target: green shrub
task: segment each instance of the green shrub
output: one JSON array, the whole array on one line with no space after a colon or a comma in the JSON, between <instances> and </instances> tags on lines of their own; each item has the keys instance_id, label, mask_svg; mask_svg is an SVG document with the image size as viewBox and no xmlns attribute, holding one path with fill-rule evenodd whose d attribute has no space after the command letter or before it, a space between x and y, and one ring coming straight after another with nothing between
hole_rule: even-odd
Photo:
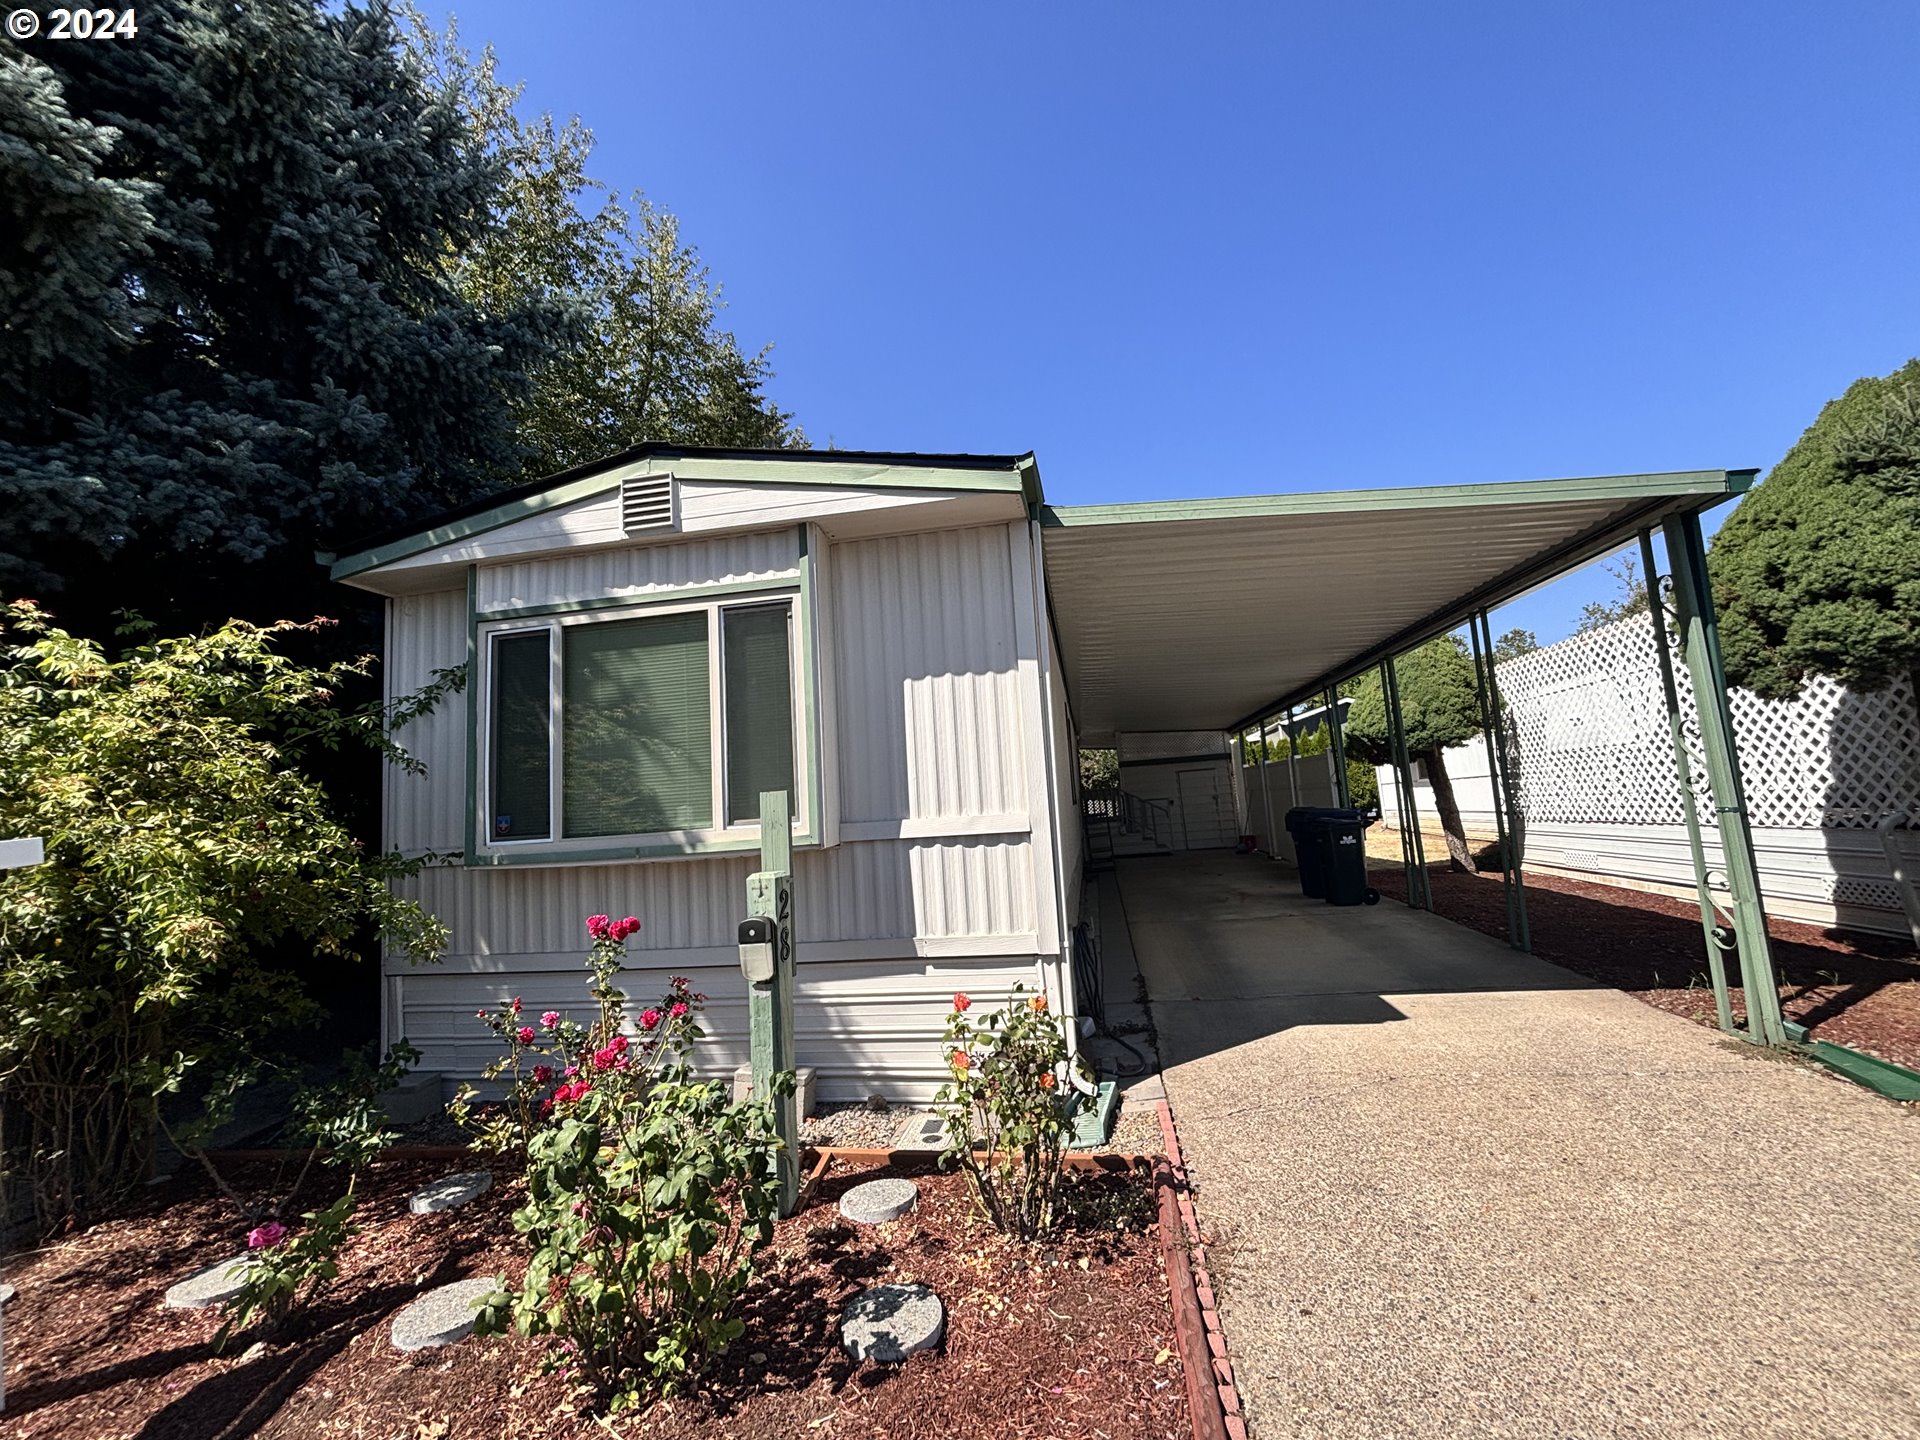
<instances>
[{"instance_id":1,"label":"green shrub","mask_svg":"<svg viewBox=\"0 0 1920 1440\"><path fill-rule=\"evenodd\" d=\"M952 1078L938 1093L935 1109L945 1120L949 1138L941 1162L962 1167L981 1213L1000 1231L1030 1242L1052 1227L1061 1177L1064 1139L1061 1082L1067 1063L1065 1036L1042 995L1027 997L1017 984L1007 1005L977 1021L970 1018L973 1003L964 993L956 994L945 1032L947 1066Z\"/></svg>"},{"instance_id":2,"label":"green shrub","mask_svg":"<svg viewBox=\"0 0 1920 1440\"><path fill-rule=\"evenodd\" d=\"M771 1237L778 1198L777 1141L769 1105L730 1101L724 1084L692 1077L691 1058L704 998L675 976L664 998L628 1022L625 995L616 983L633 921L589 921L597 1019L584 1027L550 1011L533 1024L515 1001L483 1019L514 1046L495 1074L514 1077L508 1101L481 1135L484 1142L525 1149L527 1199L512 1220L532 1251L518 1292L499 1292L481 1310L480 1330L550 1336L560 1341L550 1363L576 1366L603 1405L618 1410L686 1382L744 1329L734 1305L753 1275L753 1258Z\"/></svg>"},{"instance_id":3,"label":"green shrub","mask_svg":"<svg viewBox=\"0 0 1920 1440\"><path fill-rule=\"evenodd\" d=\"M384 934L392 953L431 958L444 942L444 927L385 884L425 862L368 856L299 764L309 751L366 740L406 763L386 731L459 682L451 675L396 714L336 708L334 693L370 668L368 660L313 669L277 652L317 626L229 624L203 635L159 640L130 624L122 654L55 628L43 612L22 601L0 608L0 835L44 837L45 864L0 873L0 1001L10 1023L0 1033L0 1117L12 1156L9 1179L24 1179L43 1227L82 1221L146 1178L159 1097L189 1087L219 1089L219 1073L244 1070L266 1033L314 1013L290 977L265 957L290 943L346 958L370 928Z\"/></svg>"}]
</instances>

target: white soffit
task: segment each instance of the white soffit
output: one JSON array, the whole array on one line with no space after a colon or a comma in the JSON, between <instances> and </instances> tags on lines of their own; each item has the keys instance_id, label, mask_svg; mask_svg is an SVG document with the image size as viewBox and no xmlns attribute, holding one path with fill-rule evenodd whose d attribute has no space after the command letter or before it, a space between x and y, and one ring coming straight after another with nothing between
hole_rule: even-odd
<instances>
[{"instance_id":1,"label":"white soffit","mask_svg":"<svg viewBox=\"0 0 1920 1440\"><path fill-rule=\"evenodd\" d=\"M1703 471L1659 475L1041 509L1048 592L1077 729L1095 742L1118 731L1223 729L1246 721L1263 708L1376 661L1380 646L1416 643L1460 622L1482 604L1496 603L1631 541L1639 529L1668 515L1708 507L1747 488L1752 471Z\"/></svg>"}]
</instances>

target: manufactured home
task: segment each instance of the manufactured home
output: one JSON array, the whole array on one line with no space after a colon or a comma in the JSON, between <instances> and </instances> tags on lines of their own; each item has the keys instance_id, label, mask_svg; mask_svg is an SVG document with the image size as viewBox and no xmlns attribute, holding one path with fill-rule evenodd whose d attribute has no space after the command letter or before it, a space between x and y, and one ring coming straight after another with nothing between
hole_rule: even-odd
<instances>
[{"instance_id":1,"label":"manufactured home","mask_svg":"<svg viewBox=\"0 0 1920 1440\"><path fill-rule=\"evenodd\" d=\"M1750 471L1106 506L1049 507L1033 456L737 451L648 444L368 543L332 564L335 579L386 597L385 681L392 699L459 671L465 687L399 736L425 769L387 773L383 822L388 848L437 860L401 887L447 923L452 941L439 965L383 965L383 1032L411 1040L448 1080L476 1075L493 1053L474 1011L516 995L530 1012L582 1006L585 915L637 915L628 989L642 1000L680 973L709 996L706 1064L721 1070L746 1060L747 1012L734 935L759 849L757 795L791 792L797 937L796 1048L826 1099L925 1099L943 1079L940 1033L955 990L990 998L1020 982L1074 1017L1073 946L1089 857L1142 835L1078 793L1077 749L1116 747L1126 796L1157 830L1150 848L1206 848L1273 831L1271 788L1257 795L1238 772L1239 739L1347 677L1652 527L1681 525L1745 487Z\"/></svg>"}]
</instances>

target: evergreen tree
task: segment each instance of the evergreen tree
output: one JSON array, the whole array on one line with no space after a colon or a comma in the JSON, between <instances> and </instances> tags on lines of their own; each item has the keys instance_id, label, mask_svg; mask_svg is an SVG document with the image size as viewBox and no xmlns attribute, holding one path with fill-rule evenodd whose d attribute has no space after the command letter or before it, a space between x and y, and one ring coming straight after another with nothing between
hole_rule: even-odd
<instances>
[{"instance_id":1,"label":"evergreen tree","mask_svg":"<svg viewBox=\"0 0 1920 1440\"><path fill-rule=\"evenodd\" d=\"M1746 495L1715 536L1708 557L1729 681L1769 698L1793 697L1812 674L1826 674L1860 690L1881 690L1901 675L1911 678L1920 704L1920 480L1920 359L1886 377L1860 379L1828 405L1761 485Z\"/></svg>"},{"instance_id":2,"label":"evergreen tree","mask_svg":"<svg viewBox=\"0 0 1920 1440\"><path fill-rule=\"evenodd\" d=\"M7 50L0 68L0 212L8 219L0 356L0 584L48 597L71 627L102 634L113 611L130 604L172 628L242 615L262 620L339 606L312 553L475 495L520 468L509 408L527 390L526 370L562 337L561 316L537 295L492 305L452 282L445 267L488 233L499 176L447 97L430 92L401 60L386 11L297 0L157 0L141 8L137 43L35 43Z\"/></svg>"},{"instance_id":3,"label":"evergreen tree","mask_svg":"<svg viewBox=\"0 0 1920 1440\"><path fill-rule=\"evenodd\" d=\"M507 180L496 199L497 221L479 244L449 260L454 283L478 306L500 310L550 297L566 302L579 328L574 342L550 355L535 371L533 388L513 410L529 477L553 473L646 440L763 448L805 447L805 436L763 392L771 373L769 346L749 355L718 322L721 295L671 213L637 195L626 201L586 173L594 138L578 117L560 124L548 113L526 121L516 111L522 88L501 81L491 47L474 55L461 46L456 27L437 33L417 10L408 11L407 52L430 88L459 110L480 145L502 166Z\"/></svg>"},{"instance_id":4,"label":"evergreen tree","mask_svg":"<svg viewBox=\"0 0 1920 1440\"><path fill-rule=\"evenodd\" d=\"M1443 751L1479 735L1482 725L1473 663L1458 637L1447 634L1398 658L1395 665L1407 749L1412 759L1424 762L1454 871L1478 872L1465 835ZM1350 698L1344 739L1349 752L1375 765L1392 763L1389 714L1378 670L1367 672L1344 691Z\"/></svg>"}]
</instances>

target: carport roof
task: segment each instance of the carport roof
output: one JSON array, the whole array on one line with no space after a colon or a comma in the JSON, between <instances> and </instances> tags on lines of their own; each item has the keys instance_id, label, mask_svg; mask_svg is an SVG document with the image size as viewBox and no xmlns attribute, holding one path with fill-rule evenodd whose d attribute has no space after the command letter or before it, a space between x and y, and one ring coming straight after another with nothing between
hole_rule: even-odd
<instances>
[{"instance_id":1,"label":"carport roof","mask_svg":"<svg viewBox=\"0 0 1920 1440\"><path fill-rule=\"evenodd\" d=\"M1084 742L1097 743L1118 732L1238 729L1462 623L1476 610L1501 603L1632 540L1640 530L1676 514L1706 509L1749 488L1756 470L1708 470L1645 475L1107 505L1038 507L1051 611L1077 728Z\"/></svg>"}]
</instances>

